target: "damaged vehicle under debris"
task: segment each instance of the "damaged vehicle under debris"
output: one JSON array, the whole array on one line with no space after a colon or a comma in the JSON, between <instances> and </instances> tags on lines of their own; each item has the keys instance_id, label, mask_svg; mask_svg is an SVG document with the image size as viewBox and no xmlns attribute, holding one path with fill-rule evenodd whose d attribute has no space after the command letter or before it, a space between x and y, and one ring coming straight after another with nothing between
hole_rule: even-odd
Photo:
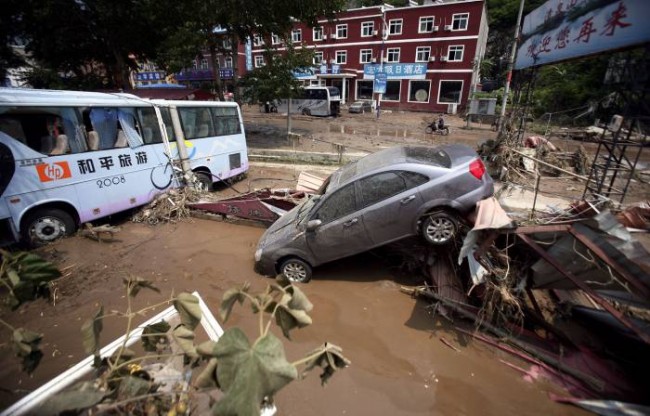
<instances>
[{"instance_id":1,"label":"damaged vehicle under debris","mask_svg":"<svg viewBox=\"0 0 650 416\"><path fill-rule=\"evenodd\" d=\"M281 273L292 281L307 282L311 279L312 267L375 248L410 236L419 235L431 245L444 245L454 240L458 233L460 223L465 215L474 210L477 202L492 195L494 191L493 183L476 151L464 145L446 145L437 147L393 147L371 154L336 171L326 180L317 194L305 201L273 223L260 240L255 255L255 269L259 274L272 276Z\"/></svg>"}]
</instances>

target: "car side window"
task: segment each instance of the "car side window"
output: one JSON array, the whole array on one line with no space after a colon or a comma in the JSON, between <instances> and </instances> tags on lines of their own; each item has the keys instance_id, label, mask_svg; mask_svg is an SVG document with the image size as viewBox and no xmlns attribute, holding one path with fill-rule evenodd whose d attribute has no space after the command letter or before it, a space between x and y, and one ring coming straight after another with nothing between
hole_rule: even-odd
<instances>
[{"instance_id":1,"label":"car side window","mask_svg":"<svg viewBox=\"0 0 650 416\"><path fill-rule=\"evenodd\" d=\"M429 181L430 178L425 175L419 173L408 171L400 171L399 174L401 176L405 179L408 189L419 186Z\"/></svg>"},{"instance_id":2,"label":"car side window","mask_svg":"<svg viewBox=\"0 0 650 416\"><path fill-rule=\"evenodd\" d=\"M325 224L349 214L356 210L356 204L354 184L351 184L336 191L330 196L327 199L321 206L313 219L320 219L324 225Z\"/></svg>"},{"instance_id":3,"label":"car side window","mask_svg":"<svg viewBox=\"0 0 650 416\"><path fill-rule=\"evenodd\" d=\"M406 190L407 188L406 180L397 173L399 172L384 172L372 176L361 179L359 182L361 189L362 200L364 206L368 206L388 198Z\"/></svg>"}]
</instances>

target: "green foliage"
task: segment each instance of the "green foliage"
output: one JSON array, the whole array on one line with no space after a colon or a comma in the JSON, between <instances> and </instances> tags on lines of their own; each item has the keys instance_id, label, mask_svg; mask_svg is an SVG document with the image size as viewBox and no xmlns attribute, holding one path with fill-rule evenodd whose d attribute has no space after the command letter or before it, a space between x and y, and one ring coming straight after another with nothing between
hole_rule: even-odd
<instances>
[{"instance_id":1,"label":"green foliage","mask_svg":"<svg viewBox=\"0 0 650 416\"><path fill-rule=\"evenodd\" d=\"M151 352L155 352L159 350L159 344L167 344L165 335L170 328L170 325L164 321L160 322L156 323L146 326L143 330L141 338L142 345L145 351Z\"/></svg>"},{"instance_id":2,"label":"green foliage","mask_svg":"<svg viewBox=\"0 0 650 416\"><path fill-rule=\"evenodd\" d=\"M38 414L46 416L52 415L53 416L75 412L89 408L101 402L107 393L101 391L91 382L83 382L76 385L70 390L64 391L50 397L39 410Z\"/></svg>"},{"instance_id":3,"label":"green foliage","mask_svg":"<svg viewBox=\"0 0 650 416\"><path fill-rule=\"evenodd\" d=\"M217 370L217 378L225 396L212 408L213 414L225 416L256 416L260 414L260 405L265 397L271 397L288 383L297 378L297 369L286 360L282 343L271 333L264 335L251 346L246 335L238 328L233 328L226 331L219 340L215 349L215 357L218 363Z\"/></svg>"},{"instance_id":4,"label":"green foliage","mask_svg":"<svg viewBox=\"0 0 650 416\"><path fill-rule=\"evenodd\" d=\"M21 303L29 300L33 300L40 296L49 296L49 282L61 276L61 272L51 263L45 260L36 254L28 252L20 252L12 253L8 251L0 249L0 255L2 259L0 266L0 281L8 290L8 296L3 300L13 308L17 308Z\"/></svg>"},{"instance_id":5,"label":"green foliage","mask_svg":"<svg viewBox=\"0 0 650 416\"><path fill-rule=\"evenodd\" d=\"M94 316L90 319L85 321L81 328L82 334L82 342L84 350L87 354L93 354L97 356L100 348L99 343L99 337L103 327L103 314L104 316L103 306L100 306Z\"/></svg>"},{"instance_id":6,"label":"green foliage","mask_svg":"<svg viewBox=\"0 0 650 416\"><path fill-rule=\"evenodd\" d=\"M13 331L12 338L12 346L16 355L21 358L22 370L28 373L32 373L38 365L43 355L40 349L40 343L42 339L42 335L22 328L18 328Z\"/></svg>"},{"instance_id":7,"label":"green foliage","mask_svg":"<svg viewBox=\"0 0 650 416\"><path fill-rule=\"evenodd\" d=\"M198 299L193 295L186 293L181 293L174 301L174 306L178 312L181 319L181 324L190 330L194 330L200 322L202 315Z\"/></svg>"},{"instance_id":8,"label":"green foliage","mask_svg":"<svg viewBox=\"0 0 650 416\"><path fill-rule=\"evenodd\" d=\"M324 344L309 354L303 376L316 367L322 368L323 372L320 376L322 385L323 383L324 386L337 370L347 367L350 363L350 361L342 355L342 349L334 344L324 343Z\"/></svg>"}]
</instances>

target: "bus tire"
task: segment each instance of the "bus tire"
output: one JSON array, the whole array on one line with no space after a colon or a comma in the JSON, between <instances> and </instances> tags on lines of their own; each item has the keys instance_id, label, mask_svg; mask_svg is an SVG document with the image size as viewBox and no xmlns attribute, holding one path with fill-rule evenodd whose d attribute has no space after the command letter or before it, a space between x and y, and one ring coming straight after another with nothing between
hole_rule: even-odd
<instances>
[{"instance_id":1,"label":"bus tire","mask_svg":"<svg viewBox=\"0 0 650 416\"><path fill-rule=\"evenodd\" d=\"M60 209L39 209L29 214L23 222L24 226L20 233L27 244L32 247L39 247L45 245L62 237L72 235L76 230L76 225L72 216L65 211Z\"/></svg>"},{"instance_id":2,"label":"bus tire","mask_svg":"<svg viewBox=\"0 0 650 416\"><path fill-rule=\"evenodd\" d=\"M211 179L211 175L209 173L201 172L194 172L197 180L196 185L198 190L202 192L210 192L213 188L213 184Z\"/></svg>"}]
</instances>

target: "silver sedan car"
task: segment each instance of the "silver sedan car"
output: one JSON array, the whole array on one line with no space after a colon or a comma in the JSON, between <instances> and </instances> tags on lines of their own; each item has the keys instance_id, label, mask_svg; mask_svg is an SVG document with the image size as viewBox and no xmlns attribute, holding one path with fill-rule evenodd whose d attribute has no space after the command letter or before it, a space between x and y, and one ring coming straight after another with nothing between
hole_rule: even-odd
<instances>
[{"instance_id":1,"label":"silver sedan car","mask_svg":"<svg viewBox=\"0 0 650 416\"><path fill-rule=\"evenodd\" d=\"M367 101L356 101L350 105L348 109L349 113L361 113L372 112L372 106L371 102Z\"/></svg>"},{"instance_id":2,"label":"silver sedan car","mask_svg":"<svg viewBox=\"0 0 650 416\"><path fill-rule=\"evenodd\" d=\"M255 256L255 269L259 274L273 276L282 273L293 282L306 282L311 279L313 267L418 234L429 244L442 245L454 240L458 232L460 218L474 209L477 202L494 194L493 182L476 152L467 146L454 144L435 147L394 147L377 152L340 168L327 179L318 194L304 201L271 225L260 239Z\"/></svg>"}]
</instances>

